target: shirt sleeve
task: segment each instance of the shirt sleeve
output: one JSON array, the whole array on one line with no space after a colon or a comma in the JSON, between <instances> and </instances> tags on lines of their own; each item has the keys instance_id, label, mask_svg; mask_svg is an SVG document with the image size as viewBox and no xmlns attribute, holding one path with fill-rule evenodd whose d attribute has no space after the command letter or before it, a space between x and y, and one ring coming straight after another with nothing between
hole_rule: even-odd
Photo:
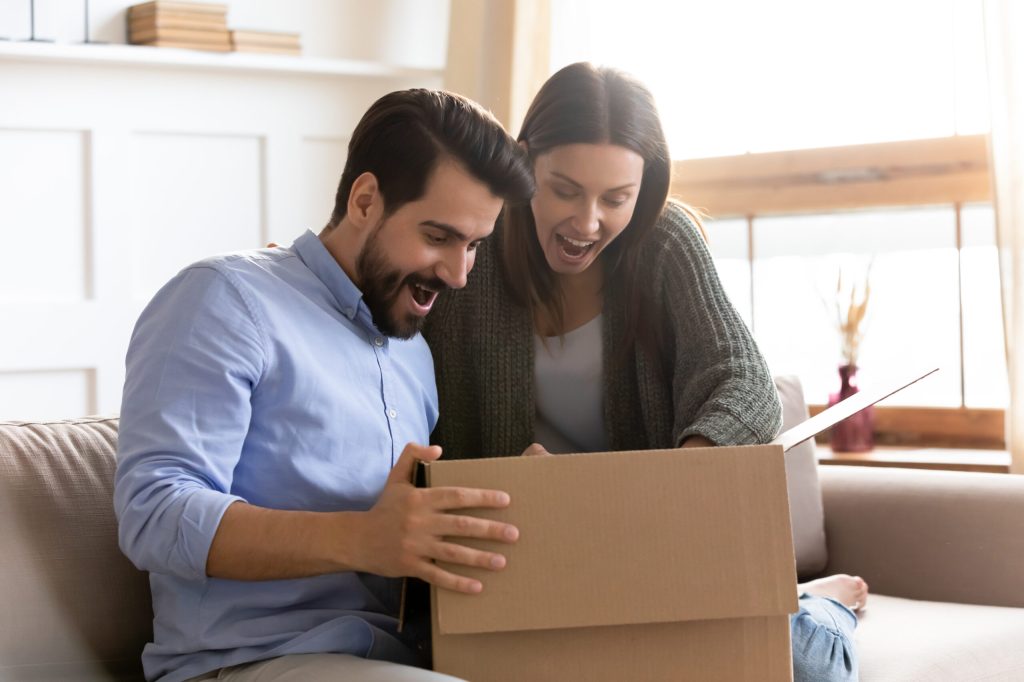
<instances>
[{"instance_id":1,"label":"shirt sleeve","mask_svg":"<svg viewBox=\"0 0 1024 682\"><path fill-rule=\"evenodd\" d=\"M234 468L241 454L251 415L250 398L265 366L264 340L250 301L229 276L210 267L194 266L179 274L159 291L138 320L128 351L120 426L114 496L121 549L140 569L205 581L208 550L226 507L242 498L230 493Z\"/></svg>"},{"instance_id":2,"label":"shirt sleeve","mask_svg":"<svg viewBox=\"0 0 1024 682\"><path fill-rule=\"evenodd\" d=\"M776 436L781 426L781 406L770 371L751 334L729 300L720 281L708 248L698 228L679 206L669 205L662 220L666 223L659 236L664 240L658 253L662 306L669 316L674 347L673 401L675 406L674 432L677 446L692 435L700 435L719 445L755 444L768 442Z\"/></svg>"}]
</instances>

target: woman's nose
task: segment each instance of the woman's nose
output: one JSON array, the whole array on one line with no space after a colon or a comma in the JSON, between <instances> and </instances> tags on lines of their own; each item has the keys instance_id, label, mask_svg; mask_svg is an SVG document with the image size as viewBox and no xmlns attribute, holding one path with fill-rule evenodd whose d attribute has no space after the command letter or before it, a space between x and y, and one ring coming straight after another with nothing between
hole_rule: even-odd
<instances>
[{"instance_id":1,"label":"woman's nose","mask_svg":"<svg viewBox=\"0 0 1024 682\"><path fill-rule=\"evenodd\" d=\"M591 235L599 230L601 218L597 205L590 204L577 214L574 227L582 236Z\"/></svg>"}]
</instances>

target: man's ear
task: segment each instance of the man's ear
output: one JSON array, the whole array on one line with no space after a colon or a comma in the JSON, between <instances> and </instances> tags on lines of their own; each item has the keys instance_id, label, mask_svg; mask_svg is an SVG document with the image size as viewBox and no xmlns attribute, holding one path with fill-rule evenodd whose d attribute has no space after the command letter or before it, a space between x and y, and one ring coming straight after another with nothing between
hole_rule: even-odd
<instances>
[{"instance_id":1,"label":"man's ear","mask_svg":"<svg viewBox=\"0 0 1024 682\"><path fill-rule=\"evenodd\" d=\"M383 200L376 177L373 173L365 172L356 178L351 187L348 200L346 217L351 224L358 229L376 226L383 211Z\"/></svg>"}]
</instances>

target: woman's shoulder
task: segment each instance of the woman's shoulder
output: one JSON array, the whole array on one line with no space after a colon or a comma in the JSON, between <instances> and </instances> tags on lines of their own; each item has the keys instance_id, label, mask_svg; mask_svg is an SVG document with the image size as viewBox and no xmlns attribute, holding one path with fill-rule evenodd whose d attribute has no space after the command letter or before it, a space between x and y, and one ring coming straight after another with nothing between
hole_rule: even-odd
<instances>
[{"instance_id":1,"label":"woman's shoulder","mask_svg":"<svg viewBox=\"0 0 1024 682\"><path fill-rule=\"evenodd\" d=\"M654 264L656 268L681 259L689 260L695 257L702 259L708 254L706 238L697 213L684 204L670 200L666 205L645 240L643 259L647 262Z\"/></svg>"},{"instance_id":2,"label":"woman's shoulder","mask_svg":"<svg viewBox=\"0 0 1024 682\"><path fill-rule=\"evenodd\" d=\"M655 223L652 233L655 237L664 240L677 240L681 239L687 241L695 239L704 240L704 232L698 215L696 211L683 203L669 199Z\"/></svg>"},{"instance_id":3,"label":"woman's shoulder","mask_svg":"<svg viewBox=\"0 0 1024 682\"><path fill-rule=\"evenodd\" d=\"M502 258L502 247L503 231L500 218L490 235L480 241L477 246L473 255L473 263L467 275L467 284L463 289L455 290L450 290L474 296L486 295L493 287L500 283L501 275L503 271Z\"/></svg>"}]
</instances>

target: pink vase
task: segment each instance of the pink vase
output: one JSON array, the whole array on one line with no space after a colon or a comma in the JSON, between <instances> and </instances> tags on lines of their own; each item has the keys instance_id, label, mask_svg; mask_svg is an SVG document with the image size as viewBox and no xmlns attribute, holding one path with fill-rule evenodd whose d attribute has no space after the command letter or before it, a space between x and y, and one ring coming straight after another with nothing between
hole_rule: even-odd
<instances>
[{"instance_id":1,"label":"pink vase","mask_svg":"<svg viewBox=\"0 0 1024 682\"><path fill-rule=\"evenodd\" d=\"M873 449L874 412L873 407L868 407L832 427L830 441L832 450L836 452L864 452ZM859 392L856 381L857 365L841 365L838 369L841 382L839 391L830 395L829 407Z\"/></svg>"}]
</instances>

